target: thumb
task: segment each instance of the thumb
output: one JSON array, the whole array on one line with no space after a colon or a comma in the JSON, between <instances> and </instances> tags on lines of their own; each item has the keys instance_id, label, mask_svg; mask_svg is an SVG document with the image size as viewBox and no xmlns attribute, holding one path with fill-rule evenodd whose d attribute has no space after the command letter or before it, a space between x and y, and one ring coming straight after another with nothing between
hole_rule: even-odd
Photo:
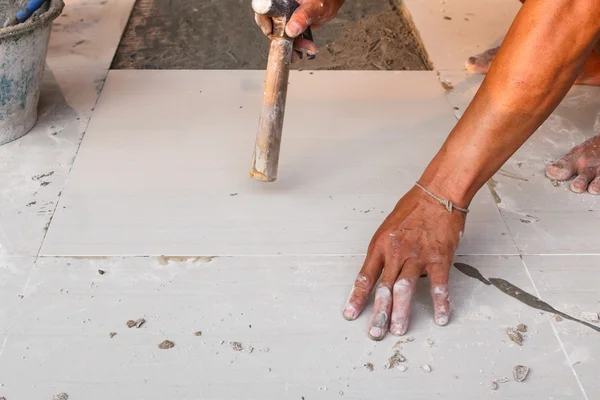
<instances>
[{"instance_id":1,"label":"thumb","mask_svg":"<svg viewBox=\"0 0 600 400\"><path fill-rule=\"evenodd\" d=\"M318 18L317 12L320 9L315 6L318 2L310 1L304 1L296 10L287 24L285 29L285 33L291 38L295 38L304 32L310 25L314 19Z\"/></svg>"}]
</instances>

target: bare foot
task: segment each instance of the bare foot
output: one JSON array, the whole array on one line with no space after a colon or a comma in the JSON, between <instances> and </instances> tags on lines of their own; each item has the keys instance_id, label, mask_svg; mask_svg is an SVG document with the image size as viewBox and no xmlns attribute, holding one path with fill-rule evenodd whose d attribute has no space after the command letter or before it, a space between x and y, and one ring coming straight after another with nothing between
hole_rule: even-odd
<instances>
[{"instance_id":1,"label":"bare foot","mask_svg":"<svg viewBox=\"0 0 600 400\"><path fill-rule=\"evenodd\" d=\"M592 194L600 194L600 133L580 145L573 148L569 153L546 168L546 174L548 178L560 181L565 181L576 175L570 186L571 191L578 193L582 193L586 191Z\"/></svg>"},{"instance_id":2,"label":"bare foot","mask_svg":"<svg viewBox=\"0 0 600 400\"><path fill-rule=\"evenodd\" d=\"M489 49L482 53L469 57L465 64L466 68L469 72L474 73L486 74L490 68L491 64L497 53L499 47Z\"/></svg>"},{"instance_id":3,"label":"bare foot","mask_svg":"<svg viewBox=\"0 0 600 400\"><path fill-rule=\"evenodd\" d=\"M581 85L600 86L600 55L595 51L590 54L590 55L584 66L582 71L574 84L577 85ZM489 49L484 52L471 57L466 61L465 66L468 71L472 73L486 74L488 71L498 51L499 47ZM598 47L600 51L600 42L599 40Z\"/></svg>"}]
</instances>

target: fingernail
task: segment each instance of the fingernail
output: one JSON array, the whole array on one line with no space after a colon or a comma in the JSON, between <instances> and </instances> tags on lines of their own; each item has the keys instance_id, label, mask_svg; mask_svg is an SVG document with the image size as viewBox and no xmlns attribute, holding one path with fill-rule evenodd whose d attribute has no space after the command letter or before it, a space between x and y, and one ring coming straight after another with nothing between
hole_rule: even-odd
<instances>
[{"instance_id":1,"label":"fingernail","mask_svg":"<svg viewBox=\"0 0 600 400\"><path fill-rule=\"evenodd\" d=\"M356 319L358 315L357 311L352 305L348 305L344 310L344 311L343 315L345 319L350 321Z\"/></svg>"},{"instance_id":2,"label":"fingernail","mask_svg":"<svg viewBox=\"0 0 600 400\"><path fill-rule=\"evenodd\" d=\"M403 324L392 324L390 327L390 331L393 335L398 336L403 336L406 332L405 325Z\"/></svg>"},{"instance_id":3,"label":"fingernail","mask_svg":"<svg viewBox=\"0 0 600 400\"><path fill-rule=\"evenodd\" d=\"M301 32L302 27L299 23L295 22L290 22L286 27L286 34L291 37L295 37L299 35Z\"/></svg>"},{"instance_id":4,"label":"fingernail","mask_svg":"<svg viewBox=\"0 0 600 400\"><path fill-rule=\"evenodd\" d=\"M449 317L446 315L439 315L441 316L436 316L434 320L435 320L436 325L440 326L444 326L448 324L449 320Z\"/></svg>"},{"instance_id":5,"label":"fingernail","mask_svg":"<svg viewBox=\"0 0 600 400\"><path fill-rule=\"evenodd\" d=\"M375 327L371 327L369 331L369 336L373 339L378 340L376 339L381 339L383 333L381 328Z\"/></svg>"}]
</instances>

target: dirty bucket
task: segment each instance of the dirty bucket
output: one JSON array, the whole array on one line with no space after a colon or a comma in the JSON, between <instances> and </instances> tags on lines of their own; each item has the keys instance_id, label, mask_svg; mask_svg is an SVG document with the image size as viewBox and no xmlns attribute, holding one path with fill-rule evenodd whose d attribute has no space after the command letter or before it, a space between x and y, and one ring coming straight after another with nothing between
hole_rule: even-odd
<instances>
[{"instance_id":1,"label":"dirty bucket","mask_svg":"<svg viewBox=\"0 0 600 400\"><path fill-rule=\"evenodd\" d=\"M5 21L17 11L10 0L0 0L0 145L10 142L23 136L35 126L37 119L37 110L41 81L44 69L49 40L52 21L60 15L64 6L63 0L48 0L44 6L47 11L40 10L25 22L2 29Z\"/></svg>"}]
</instances>

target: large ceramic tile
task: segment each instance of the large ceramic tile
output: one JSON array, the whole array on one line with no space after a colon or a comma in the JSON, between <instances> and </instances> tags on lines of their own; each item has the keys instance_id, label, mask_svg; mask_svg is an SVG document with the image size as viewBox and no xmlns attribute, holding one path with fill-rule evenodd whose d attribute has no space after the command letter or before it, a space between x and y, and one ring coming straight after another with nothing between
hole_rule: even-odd
<instances>
[{"instance_id":1,"label":"large ceramic tile","mask_svg":"<svg viewBox=\"0 0 600 400\"><path fill-rule=\"evenodd\" d=\"M108 70L134 4L136 0L65 0L66 5L61 16L54 22L47 60L49 66L53 69L99 69Z\"/></svg>"},{"instance_id":2,"label":"large ceramic tile","mask_svg":"<svg viewBox=\"0 0 600 400\"><path fill-rule=\"evenodd\" d=\"M519 1L495 0L474 1L466 0L404 0L402 1L411 16L417 31L425 47L426 51L436 70L463 70L466 60L471 56L482 52L492 47L499 46L520 7Z\"/></svg>"},{"instance_id":3,"label":"large ceramic tile","mask_svg":"<svg viewBox=\"0 0 600 400\"><path fill-rule=\"evenodd\" d=\"M547 318L496 290L453 270L451 284L453 314L451 323L446 328L435 327L425 278L421 283L413 308L413 320L408 334L415 340L401 346L408 370L384 370L384 365L398 339L390 336L377 343L366 338L368 313L351 324L341 317L342 306L363 257L219 257L214 259L148 258L39 258L0 362L0 371L7 395L18 398L52 394L59 391L89 400L138 398L160 399L167 395L183 399L243 399L288 398L327 399L341 396L357 399L397 396L400 391L408 398L429 399L443 392L448 398L479 399L492 393L486 385L495 378L509 377L509 382L500 384L497 394L507 398L583 398ZM518 257L479 257L460 257L488 276L500 276L526 290L532 290L530 280ZM521 322L529 326L522 348L509 340L504 330ZM515 364L526 364L533 371L524 385L512 381L511 370ZM148 321L139 329L125 327L125 321L142 317ZM171 350L160 350L157 345L167 338L176 344ZM243 350L237 353L229 342L241 342ZM433 370L428 375L419 368L428 364ZM365 366L366 362L375 365L371 373Z\"/></svg>"},{"instance_id":4,"label":"large ceramic tile","mask_svg":"<svg viewBox=\"0 0 600 400\"><path fill-rule=\"evenodd\" d=\"M598 268L600 264L600 256L526 256L525 261L543 299L556 308L577 318L586 320L600 327L599 315L600 311L600 276ZM580 324L566 320L553 322L555 327L568 355L568 361L573 367L582 383L584 389L590 399L596 399L600 390L600 384L597 373L600 366L600 333ZM597 317L593 318L595 313Z\"/></svg>"},{"instance_id":5,"label":"large ceramic tile","mask_svg":"<svg viewBox=\"0 0 600 400\"><path fill-rule=\"evenodd\" d=\"M2 332L7 332L13 321L18 306L34 265L35 258L31 257L16 257L0 256L0 353L1 355L3 341Z\"/></svg>"},{"instance_id":6,"label":"large ceramic tile","mask_svg":"<svg viewBox=\"0 0 600 400\"><path fill-rule=\"evenodd\" d=\"M600 121L597 114L600 109L600 89L595 87L574 86L556 110L528 141L516 152L495 176L492 185L499 207L520 251L527 254L596 254L600 252L596 239L600 233L600 198L587 194L575 194L569 191L569 183L553 182L545 177L545 169L548 164L564 155L573 147L592 137L600 131ZM476 92L481 81L481 76L469 76L459 72L441 74L457 83L454 90L448 93L449 102L456 108L457 117L460 117Z\"/></svg>"},{"instance_id":7,"label":"large ceramic tile","mask_svg":"<svg viewBox=\"0 0 600 400\"><path fill-rule=\"evenodd\" d=\"M164 255L303 254L363 254L372 234L398 200L414 183L456 122L434 72L296 72L291 75L278 181L270 185L251 180L248 176L261 100L263 71L111 71L42 250L45 255ZM516 253L489 193L482 193L473 204L473 211L460 252L482 254Z\"/></svg>"},{"instance_id":8,"label":"large ceramic tile","mask_svg":"<svg viewBox=\"0 0 600 400\"><path fill-rule=\"evenodd\" d=\"M85 73L74 71L54 71L46 70L42 83L39 108L39 119L33 130L19 140L0 146L0 179L3 183L0 193L0 253L11 255L37 255L47 228L57 204L62 189L73 162L83 134L86 128L100 88L103 80L103 74Z\"/></svg>"}]
</instances>

